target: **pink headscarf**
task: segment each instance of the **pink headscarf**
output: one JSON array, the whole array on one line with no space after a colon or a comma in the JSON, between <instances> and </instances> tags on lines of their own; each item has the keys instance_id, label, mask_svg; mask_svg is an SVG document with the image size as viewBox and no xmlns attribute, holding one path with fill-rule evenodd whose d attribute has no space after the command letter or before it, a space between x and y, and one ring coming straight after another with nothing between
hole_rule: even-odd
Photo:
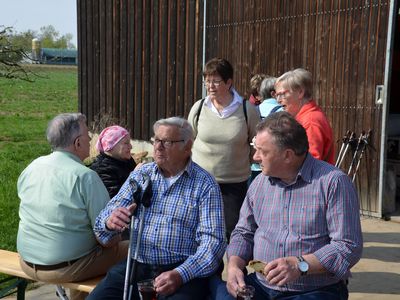
<instances>
[{"instance_id":1,"label":"pink headscarf","mask_svg":"<svg viewBox=\"0 0 400 300\"><path fill-rule=\"evenodd\" d=\"M96 145L97 150L100 152L104 152L112 150L119 141L129 134L129 132L124 128L116 125L105 128L102 132L101 132L98 138Z\"/></svg>"}]
</instances>

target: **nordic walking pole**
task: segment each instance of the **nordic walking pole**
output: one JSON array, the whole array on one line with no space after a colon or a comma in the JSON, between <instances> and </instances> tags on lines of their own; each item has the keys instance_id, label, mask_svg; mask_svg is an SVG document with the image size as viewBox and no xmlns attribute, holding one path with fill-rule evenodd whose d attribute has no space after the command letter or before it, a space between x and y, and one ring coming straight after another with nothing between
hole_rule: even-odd
<instances>
[{"instance_id":1,"label":"nordic walking pole","mask_svg":"<svg viewBox=\"0 0 400 300\"><path fill-rule=\"evenodd\" d=\"M353 132L351 132L351 134L349 138L348 142L342 154L341 159L338 163L337 166L339 168L343 161L351 144L354 142L355 138L355 133Z\"/></svg>"},{"instance_id":2,"label":"nordic walking pole","mask_svg":"<svg viewBox=\"0 0 400 300\"><path fill-rule=\"evenodd\" d=\"M342 144L336 161L335 166L336 167L338 167L339 161L340 161L344 151L345 148L345 144L346 146L349 140L351 132L348 130L345 135L342 139Z\"/></svg>"},{"instance_id":3,"label":"nordic walking pole","mask_svg":"<svg viewBox=\"0 0 400 300\"><path fill-rule=\"evenodd\" d=\"M363 132L362 132L359 137L355 152L354 153L349 169L347 174L350 175L357 158L362 138L365 133Z\"/></svg>"},{"instance_id":4,"label":"nordic walking pole","mask_svg":"<svg viewBox=\"0 0 400 300\"><path fill-rule=\"evenodd\" d=\"M346 135L342 138L342 142L341 147L336 160L335 167L337 167L338 162L339 162L342 155L342 153L344 149ZM340 141L339 139L338 142Z\"/></svg>"},{"instance_id":5,"label":"nordic walking pole","mask_svg":"<svg viewBox=\"0 0 400 300\"><path fill-rule=\"evenodd\" d=\"M365 150L369 144L368 140L370 136L371 130L366 134L365 134L362 141L363 143L361 147L360 153L356 167L352 178L352 182L354 182L360 165L361 160L365 151Z\"/></svg>"}]
</instances>

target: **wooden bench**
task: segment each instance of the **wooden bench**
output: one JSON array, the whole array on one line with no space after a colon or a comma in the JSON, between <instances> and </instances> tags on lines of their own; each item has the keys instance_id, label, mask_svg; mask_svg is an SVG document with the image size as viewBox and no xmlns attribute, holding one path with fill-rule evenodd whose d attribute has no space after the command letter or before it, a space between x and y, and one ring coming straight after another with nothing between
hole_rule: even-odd
<instances>
[{"instance_id":1,"label":"wooden bench","mask_svg":"<svg viewBox=\"0 0 400 300\"><path fill-rule=\"evenodd\" d=\"M28 281L36 281L23 272L20 266L19 261L19 254L15 252L0 249L0 273L3 273L12 276L12 278L4 280L0 283L3 283L14 279L14 282L12 282L6 287L0 290L0 299L10 294L13 290L17 289L17 300L23 300L25 297L25 291ZM77 290L89 293L95 288L98 283L103 277L101 276L95 278L79 282L71 282L59 284L63 286L63 287Z\"/></svg>"}]
</instances>

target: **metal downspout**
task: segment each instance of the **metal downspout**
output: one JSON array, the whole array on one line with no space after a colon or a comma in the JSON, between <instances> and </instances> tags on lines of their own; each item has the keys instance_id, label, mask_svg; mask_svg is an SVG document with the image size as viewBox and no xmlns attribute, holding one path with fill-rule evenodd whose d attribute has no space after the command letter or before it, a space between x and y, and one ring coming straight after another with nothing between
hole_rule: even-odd
<instances>
[{"instance_id":1,"label":"metal downspout","mask_svg":"<svg viewBox=\"0 0 400 300\"><path fill-rule=\"evenodd\" d=\"M380 217L382 216L383 200L383 196L384 192L385 184L386 152L386 147L387 133L386 133L388 114L389 114L388 103L388 91L390 91L390 81L392 70L391 71L392 59L392 50L394 35L395 30L394 29L396 17L395 4L396 0L391 0L390 2L388 26L388 30L386 52L385 70L384 79L383 97L382 112L382 120L380 154L379 160L380 160L379 168L378 211Z\"/></svg>"},{"instance_id":2,"label":"metal downspout","mask_svg":"<svg viewBox=\"0 0 400 300\"><path fill-rule=\"evenodd\" d=\"M206 11L207 1L205 0L203 2L203 48L202 63L202 67L203 71L206 63L205 61L206 57L205 51L206 53ZM206 96L206 90L204 85L202 83L202 98L205 98Z\"/></svg>"}]
</instances>

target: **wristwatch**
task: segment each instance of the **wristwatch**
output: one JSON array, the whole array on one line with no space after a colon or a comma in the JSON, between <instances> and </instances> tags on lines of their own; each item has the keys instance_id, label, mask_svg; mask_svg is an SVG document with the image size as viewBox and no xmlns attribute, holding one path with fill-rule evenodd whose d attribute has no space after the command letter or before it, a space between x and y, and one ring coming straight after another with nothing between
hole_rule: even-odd
<instances>
[{"instance_id":1,"label":"wristwatch","mask_svg":"<svg viewBox=\"0 0 400 300\"><path fill-rule=\"evenodd\" d=\"M302 256L299 256L297 257L298 261L298 269L299 269L301 273L301 277L302 276L306 275L309 269L309 265Z\"/></svg>"}]
</instances>

